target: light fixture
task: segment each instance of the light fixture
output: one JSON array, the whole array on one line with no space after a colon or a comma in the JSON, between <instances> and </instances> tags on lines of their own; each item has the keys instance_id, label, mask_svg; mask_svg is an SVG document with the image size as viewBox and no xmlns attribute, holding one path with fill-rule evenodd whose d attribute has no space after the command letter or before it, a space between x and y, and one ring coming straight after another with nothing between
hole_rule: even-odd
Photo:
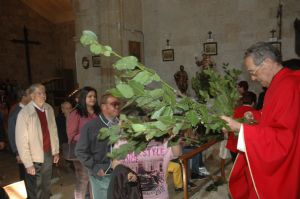
<instances>
[{"instance_id":1,"label":"light fixture","mask_svg":"<svg viewBox=\"0 0 300 199\"><path fill-rule=\"evenodd\" d=\"M212 33L212 31L209 31L208 33L208 37L207 42L213 42Z\"/></svg>"},{"instance_id":2,"label":"light fixture","mask_svg":"<svg viewBox=\"0 0 300 199\"><path fill-rule=\"evenodd\" d=\"M166 49L171 49L170 42L170 40L168 38L166 41Z\"/></svg>"},{"instance_id":3,"label":"light fixture","mask_svg":"<svg viewBox=\"0 0 300 199\"><path fill-rule=\"evenodd\" d=\"M277 37L275 35L276 31L277 30L273 29L269 32L271 33L271 37L269 38L269 42L276 42L277 41Z\"/></svg>"}]
</instances>

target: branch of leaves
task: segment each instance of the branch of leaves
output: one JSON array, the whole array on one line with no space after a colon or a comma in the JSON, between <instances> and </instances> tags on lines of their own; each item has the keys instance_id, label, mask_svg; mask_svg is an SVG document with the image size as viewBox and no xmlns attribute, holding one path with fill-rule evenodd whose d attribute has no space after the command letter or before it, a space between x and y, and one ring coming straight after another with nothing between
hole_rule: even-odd
<instances>
[{"instance_id":1,"label":"branch of leaves","mask_svg":"<svg viewBox=\"0 0 300 199\"><path fill-rule=\"evenodd\" d=\"M139 63L137 59L133 56L123 57L112 51L111 47L102 45L97 41L97 37L92 31L84 31L80 41L85 46L89 46L90 51L94 54L99 55L110 56L112 54L120 59L112 66L117 70L116 87L110 90L113 95L127 101L125 107L133 103L137 106L148 111L149 122L138 121L135 119L129 119L124 116L120 116L123 123L122 127L115 127L108 129L103 129L99 138L104 139L109 138L109 143L114 143L121 139L125 139L129 142L126 145L115 151L110 155L115 157L125 155L132 151L139 151L144 149L149 141L158 137L161 137L167 134L172 134L176 136L180 130L195 127L201 121L206 125L208 132L212 129L220 129L224 124L215 113L210 114L210 108L202 104L200 104L186 97L179 102L176 102L176 94L173 88L161 79L156 72ZM146 86L155 81L159 83L158 88L151 90L147 90ZM209 98L208 94L204 97Z\"/></svg>"},{"instance_id":2,"label":"branch of leaves","mask_svg":"<svg viewBox=\"0 0 300 199\"><path fill-rule=\"evenodd\" d=\"M145 149L147 145L151 140L156 139L163 137L170 137L170 135L175 136L177 135L184 125L184 120L180 116L172 118L171 116L160 116L154 120L147 121L143 118L136 117L132 117L122 114L120 115L121 125L119 126L114 126L109 129L107 128L101 128L99 136L98 134L98 139L109 139L109 143L113 144L120 140L125 140L127 141L126 145L114 150L110 156L114 158L122 158L126 156L130 152L134 151L138 153L139 152Z\"/></svg>"}]
</instances>

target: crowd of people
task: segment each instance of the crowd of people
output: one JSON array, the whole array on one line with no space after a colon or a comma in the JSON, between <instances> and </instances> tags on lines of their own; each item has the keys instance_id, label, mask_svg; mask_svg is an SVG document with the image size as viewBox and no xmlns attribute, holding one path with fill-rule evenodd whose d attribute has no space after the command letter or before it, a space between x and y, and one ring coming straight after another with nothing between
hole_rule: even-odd
<instances>
[{"instance_id":1,"label":"crowd of people","mask_svg":"<svg viewBox=\"0 0 300 199\"><path fill-rule=\"evenodd\" d=\"M76 144L75 152L76 160L72 161L76 178L74 193L74 199L93 198L126 198L165 199L169 198L166 177L168 172L172 172L175 191L182 191L182 171L181 166L176 159L182 154L193 150L193 146L186 145L182 142L176 146L168 147L168 137L159 138L151 141L145 150L138 154L134 153L128 154L123 160L111 159L106 155L126 142L122 140L113 145L106 140L97 140L98 134L102 128L110 128L115 125L119 125L119 117L121 104L118 98L109 93L102 94L99 103L96 89L87 86L80 89L75 107L69 101L62 102L60 113L55 116L52 106L46 103L46 91L44 86L40 83L31 85L27 90L19 90L17 94L18 104L10 112L8 120L8 134L9 144L18 164L20 179L25 181L28 198L46 199L50 198L52 169L53 164L57 164L61 157L63 143ZM300 73L282 67L280 56L275 48L267 43L258 43L247 49L244 59L245 65L252 79L260 82L268 90L261 94L258 99L264 102L257 102L256 94L248 90L249 84L243 80L236 85L241 97L232 116L220 116L230 128L223 130L225 140L221 145L220 151L221 165L221 176L225 181L224 160L230 156L234 164L229 180L229 188L231 197L236 199L253 198L288 198L295 199L299 198L300 174L300 114ZM194 186L191 180L206 177L210 174L204 166L202 154L200 153L189 161L189 185ZM0 150L5 147L4 138L4 127L0 128ZM196 131L190 129L184 132L187 136ZM235 119L244 119L243 123ZM0 115L1 124L3 120Z\"/></svg>"}]
</instances>

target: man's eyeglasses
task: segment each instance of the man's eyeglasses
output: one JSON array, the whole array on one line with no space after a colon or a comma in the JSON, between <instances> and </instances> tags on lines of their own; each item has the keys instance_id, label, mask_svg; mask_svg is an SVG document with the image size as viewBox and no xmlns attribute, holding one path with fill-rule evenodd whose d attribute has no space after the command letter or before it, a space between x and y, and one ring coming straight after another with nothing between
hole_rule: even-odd
<instances>
[{"instance_id":1,"label":"man's eyeglasses","mask_svg":"<svg viewBox=\"0 0 300 199\"><path fill-rule=\"evenodd\" d=\"M117 101L118 102L115 102L107 103L115 108L119 108L121 103Z\"/></svg>"},{"instance_id":2,"label":"man's eyeglasses","mask_svg":"<svg viewBox=\"0 0 300 199\"><path fill-rule=\"evenodd\" d=\"M255 76L256 74L259 70L260 69L264 66L264 61L261 63L257 66L256 65L256 69L254 70L249 70L250 75Z\"/></svg>"}]
</instances>

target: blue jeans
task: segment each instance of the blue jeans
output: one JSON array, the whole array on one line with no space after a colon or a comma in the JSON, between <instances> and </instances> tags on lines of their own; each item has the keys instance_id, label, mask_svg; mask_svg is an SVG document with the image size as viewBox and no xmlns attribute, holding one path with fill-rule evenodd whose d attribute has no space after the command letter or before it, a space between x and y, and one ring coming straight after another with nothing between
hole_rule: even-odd
<instances>
[{"instance_id":1,"label":"blue jeans","mask_svg":"<svg viewBox=\"0 0 300 199\"><path fill-rule=\"evenodd\" d=\"M199 167L200 167L204 166L202 158L202 153L198 153L198 154L193 157L193 158L188 161L188 171L187 175L189 178L190 180L189 170L191 169L193 173L197 173L198 175L199 171ZM185 154L191 151L197 147L189 146L187 146L183 148L183 153Z\"/></svg>"},{"instance_id":2,"label":"blue jeans","mask_svg":"<svg viewBox=\"0 0 300 199\"><path fill-rule=\"evenodd\" d=\"M91 175L89 175L89 178L92 189L92 194L94 199L107 199L107 192L108 188L111 178L111 176L110 175L106 175L102 177L97 178Z\"/></svg>"}]
</instances>

